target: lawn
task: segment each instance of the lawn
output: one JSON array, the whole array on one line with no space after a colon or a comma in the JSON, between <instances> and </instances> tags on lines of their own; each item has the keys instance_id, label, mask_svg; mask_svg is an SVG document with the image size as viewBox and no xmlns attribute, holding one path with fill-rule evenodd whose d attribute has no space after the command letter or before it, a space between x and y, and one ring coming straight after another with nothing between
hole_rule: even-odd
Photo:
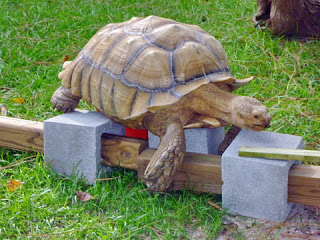
<instances>
[{"instance_id":1,"label":"lawn","mask_svg":"<svg viewBox=\"0 0 320 240\"><path fill-rule=\"evenodd\" d=\"M54 91L60 84L57 76L66 57L72 60L98 29L111 22L121 22L135 16L143 16L156 15L199 26L217 38L223 46L229 59L233 74L239 78L255 76L255 80L243 88L237 90L236 94L256 97L265 104L273 118L269 131L303 136L306 149L320 149L320 100L320 41L299 42L281 37L272 37L268 31L264 32L254 28L251 19L256 10L256 1L223 0L219 1L191 0L172 1L168 0L129 0L107 1L71 0L67 1L49 0L40 1L32 0L0 0L0 104L5 104L8 111L8 116L25 119L41 121L60 114L53 110L49 101ZM224 213L212 207L208 201L220 203L220 196L181 191L163 195L151 195L145 191L145 187L138 179L135 172L119 170L108 175L111 180L98 182L95 186L86 186L82 181L53 174L44 166L42 154L23 153L7 149L0 149L0 168L22 161L29 160L29 162L0 170L0 239L41 239L45 238L66 239L70 238L83 239L195 239L195 233L202 233L202 238L214 239L222 227L221 220ZM13 192L8 191L5 183L11 179L18 179L26 183L18 190ZM76 196L77 191L89 192L96 199L86 202L79 201ZM95 109L81 101L80 108Z\"/></svg>"}]
</instances>

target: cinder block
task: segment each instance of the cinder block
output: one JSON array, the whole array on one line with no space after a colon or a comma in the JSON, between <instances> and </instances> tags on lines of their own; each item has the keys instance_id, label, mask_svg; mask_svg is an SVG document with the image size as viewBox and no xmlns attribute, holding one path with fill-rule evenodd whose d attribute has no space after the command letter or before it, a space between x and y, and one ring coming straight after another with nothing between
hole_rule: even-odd
<instances>
[{"instance_id":1,"label":"cinder block","mask_svg":"<svg viewBox=\"0 0 320 240\"><path fill-rule=\"evenodd\" d=\"M246 216L275 221L284 221L288 215L292 205L288 201L288 175L291 165L299 162L279 160L269 160L261 158L238 157L239 146L267 147L286 148L299 149L303 148L303 139L298 136L289 135L263 131L259 132L255 132L243 129L227 149L222 156L222 179L223 183L222 190L222 202L223 208L227 208L230 214L238 214Z\"/></svg>"},{"instance_id":2,"label":"cinder block","mask_svg":"<svg viewBox=\"0 0 320 240\"><path fill-rule=\"evenodd\" d=\"M90 184L94 183L99 173L101 158L101 137L102 133L107 133L117 135L125 135L125 127L115 123L99 112L83 111L77 111L60 115L47 120L44 123L44 149L45 161L49 163L54 170L59 173L68 176L72 174L83 177Z\"/></svg>"},{"instance_id":3,"label":"cinder block","mask_svg":"<svg viewBox=\"0 0 320 240\"><path fill-rule=\"evenodd\" d=\"M184 130L186 139L186 151L191 152L209 154L218 154L218 148L220 144L223 140L225 136L225 130L223 126L219 128L210 129L204 128L186 129ZM148 131L149 147L152 148L157 148L160 142L160 138Z\"/></svg>"}]
</instances>

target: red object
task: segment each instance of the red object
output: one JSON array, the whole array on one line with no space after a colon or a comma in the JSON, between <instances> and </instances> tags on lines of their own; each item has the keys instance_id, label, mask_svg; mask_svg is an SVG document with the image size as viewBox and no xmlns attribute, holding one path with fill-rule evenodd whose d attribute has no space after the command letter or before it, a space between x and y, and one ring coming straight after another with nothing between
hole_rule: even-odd
<instances>
[{"instance_id":1,"label":"red object","mask_svg":"<svg viewBox=\"0 0 320 240\"><path fill-rule=\"evenodd\" d=\"M147 140L148 138L148 130L142 129L134 129L126 127L125 130L125 136L128 137L138 138L145 139ZM101 112L98 110L97 108L97 112Z\"/></svg>"},{"instance_id":2,"label":"red object","mask_svg":"<svg viewBox=\"0 0 320 240\"><path fill-rule=\"evenodd\" d=\"M142 129L133 129L126 127L125 131L126 133L124 134L128 137L140 138L144 139L148 139L148 130Z\"/></svg>"}]
</instances>

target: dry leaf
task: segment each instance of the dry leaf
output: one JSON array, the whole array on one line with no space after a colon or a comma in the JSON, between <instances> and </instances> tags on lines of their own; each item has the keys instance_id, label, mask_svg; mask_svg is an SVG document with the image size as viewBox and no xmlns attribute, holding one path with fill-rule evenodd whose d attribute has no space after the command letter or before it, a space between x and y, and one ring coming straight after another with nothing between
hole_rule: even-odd
<instances>
[{"instance_id":1,"label":"dry leaf","mask_svg":"<svg viewBox=\"0 0 320 240\"><path fill-rule=\"evenodd\" d=\"M1 110L1 116L7 116L7 111L6 106L2 104L1 106L0 104Z\"/></svg>"},{"instance_id":2,"label":"dry leaf","mask_svg":"<svg viewBox=\"0 0 320 240\"><path fill-rule=\"evenodd\" d=\"M23 104L25 100L23 99L25 98L14 98L12 99L15 103L16 102L20 104Z\"/></svg>"},{"instance_id":3,"label":"dry leaf","mask_svg":"<svg viewBox=\"0 0 320 240\"><path fill-rule=\"evenodd\" d=\"M222 210L218 205L211 201L208 201L208 205L209 204L213 207L221 211Z\"/></svg>"},{"instance_id":4,"label":"dry leaf","mask_svg":"<svg viewBox=\"0 0 320 240\"><path fill-rule=\"evenodd\" d=\"M10 89L12 88L5 87L1 87L1 90L8 91L12 90Z\"/></svg>"},{"instance_id":5,"label":"dry leaf","mask_svg":"<svg viewBox=\"0 0 320 240\"><path fill-rule=\"evenodd\" d=\"M7 184L8 190L11 191L15 191L21 187L21 186L25 183L20 181L20 180L11 179L13 180L10 180Z\"/></svg>"},{"instance_id":6,"label":"dry leaf","mask_svg":"<svg viewBox=\"0 0 320 240\"><path fill-rule=\"evenodd\" d=\"M76 194L80 201L86 202L93 198L94 197L89 194L85 192L80 191L79 190Z\"/></svg>"}]
</instances>

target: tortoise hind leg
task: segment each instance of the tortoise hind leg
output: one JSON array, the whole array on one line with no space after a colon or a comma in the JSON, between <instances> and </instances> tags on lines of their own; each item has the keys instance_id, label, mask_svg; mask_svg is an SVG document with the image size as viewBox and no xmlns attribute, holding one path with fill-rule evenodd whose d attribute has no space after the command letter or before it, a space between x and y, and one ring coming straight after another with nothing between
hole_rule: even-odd
<instances>
[{"instance_id":1,"label":"tortoise hind leg","mask_svg":"<svg viewBox=\"0 0 320 240\"><path fill-rule=\"evenodd\" d=\"M164 192L170 187L174 173L183 160L185 151L185 138L184 134L183 127L180 121L174 121L169 124L167 128L166 134L161 138L161 141L157 150L152 157L150 162L147 167L145 171L144 176L149 191L154 192Z\"/></svg>"},{"instance_id":2,"label":"tortoise hind leg","mask_svg":"<svg viewBox=\"0 0 320 240\"><path fill-rule=\"evenodd\" d=\"M65 87L59 87L54 93L50 101L55 109L58 111L62 111L65 113L73 111L77 106L81 98L71 93L71 89L63 88Z\"/></svg>"},{"instance_id":3,"label":"tortoise hind leg","mask_svg":"<svg viewBox=\"0 0 320 240\"><path fill-rule=\"evenodd\" d=\"M271 0L257 0L258 9L257 13L253 16L253 23L255 27L259 27L264 29L266 24L269 24L270 20L270 14L272 2Z\"/></svg>"}]
</instances>

